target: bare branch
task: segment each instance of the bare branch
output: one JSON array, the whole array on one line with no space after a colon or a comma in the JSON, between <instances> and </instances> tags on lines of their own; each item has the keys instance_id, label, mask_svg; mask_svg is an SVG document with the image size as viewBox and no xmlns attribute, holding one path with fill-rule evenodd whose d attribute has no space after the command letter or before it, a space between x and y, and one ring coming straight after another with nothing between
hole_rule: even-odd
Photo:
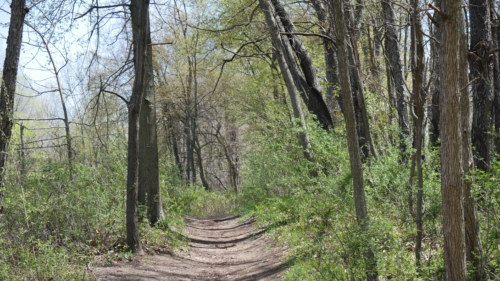
<instances>
[{"instance_id":1,"label":"bare branch","mask_svg":"<svg viewBox=\"0 0 500 281\"><path fill-rule=\"evenodd\" d=\"M62 118L43 118L39 119L35 118L21 118L17 119L13 119L16 121L55 121L60 120L58 121L63 121L66 119Z\"/></svg>"},{"instance_id":2,"label":"bare branch","mask_svg":"<svg viewBox=\"0 0 500 281\"><path fill-rule=\"evenodd\" d=\"M162 43L155 43L147 44L150 46L166 45L175 44L174 42L173 42L166 42Z\"/></svg>"},{"instance_id":3,"label":"bare branch","mask_svg":"<svg viewBox=\"0 0 500 281\"><path fill-rule=\"evenodd\" d=\"M124 7L128 7L131 5L125 4L118 4L114 5L98 6L95 5L91 6L86 12L76 17L75 20L83 17L91 12L95 9L105 9L109 8Z\"/></svg>"},{"instance_id":4,"label":"bare branch","mask_svg":"<svg viewBox=\"0 0 500 281\"><path fill-rule=\"evenodd\" d=\"M443 17L444 20L447 20L449 17L438 8L433 5L430 3L428 3L428 7L435 11L436 12Z\"/></svg>"},{"instance_id":5,"label":"bare branch","mask_svg":"<svg viewBox=\"0 0 500 281\"><path fill-rule=\"evenodd\" d=\"M289 35L298 35L314 37L319 37L327 40L331 42L336 46L337 44L335 40L331 37L323 34L312 33L294 32L280 32L280 34Z\"/></svg>"},{"instance_id":6,"label":"bare branch","mask_svg":"<svg viewBox=\"0 0 500 281\"><path fill-rule=\"evenodd\" d=\"M426 11L426 14L431 21L435 26L439 28L440 26L439 24L436 20L429 12L430 11Z\"/></svg>"},{"instance_id":7,"label":"bare branch","mask_svg":"<svg viewBox=\"0 0 500 281\"><path fill-rule=\"evenodd\" d=\"M110 91L103 89L102 88L102 92L114 95L121 99L124 103L128 106L130 102L125 98L121 95L115 92Z\"/></svg>"}]
</instances>

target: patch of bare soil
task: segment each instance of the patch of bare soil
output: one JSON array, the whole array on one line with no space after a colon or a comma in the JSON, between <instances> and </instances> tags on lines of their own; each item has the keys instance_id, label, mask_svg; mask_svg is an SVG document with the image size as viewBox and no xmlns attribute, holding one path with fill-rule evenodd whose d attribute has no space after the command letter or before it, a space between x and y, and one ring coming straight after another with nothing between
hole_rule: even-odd
<instances>
[{"instance_id":1,"label":"patch of bare soil","mask_svg":"<svg viewBox=\"0 0 500 281\"><path fill-rule=\"evenodd\" d=\"M283 258L284 249L276 246L269 238L263 235L264 230L255 228L253 219L242 221L237 217L233 216L219 216L206 218L186 217L185 235L190 239L188 251L177 251L172 255L148 255L135 258L129 262L124 262L107 267L98 267L91 269L98 280L170 280L174 281L183 280L216 280L220 281L283 280L283 273L286 268Z\"/></svg>"}]
</instances>

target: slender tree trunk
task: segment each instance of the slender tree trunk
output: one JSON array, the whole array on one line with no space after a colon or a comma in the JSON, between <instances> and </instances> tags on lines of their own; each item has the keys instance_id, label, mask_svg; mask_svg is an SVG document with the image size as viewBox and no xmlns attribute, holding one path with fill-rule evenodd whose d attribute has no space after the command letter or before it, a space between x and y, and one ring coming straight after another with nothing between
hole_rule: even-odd
<instances>
[{"instance_id":1,"label":"slender tree trunk","mask_svg":"<svg viewBox=\"0 0 500 281\"><path fill-rule=\"evenodd\" d=\"M408 112L404 91L405 87L405 83L403 73L403 69L401 61L401 55L398 42L397 33L395 27L395 18L391 0L382 0L381 2L385 23L386 32L385 41L385 46L386 56L388 57L391 75L393 78L396 95L396 107L398 115L398 120L400 132L399 143L402 156L402 161L406 164L408 159L406 155L407 149L407 144L410 131Z\"/></svg>"},{"instance_id":2,"label":"slender tree trunk","mask_svg":"<svg viewBox=\"0 0 500 281\"><path fill-rule=\"evenodd\" d=\"M431 103L429 111L430 111L429 140L430 145L437 146L440 135L440 116L439 99L441 91L440 75L439 75L441 66L439 50L440 46L441 38L441 27L433 26L435 40L431 40L431 50L433 66L433 86ZM434 13L434 19L439 22L441 21L441 17L438 13ZM436 6L440 7L441 0L436 0Z\"/></svg>"},{"instance_id":3,"label":"slender tree trunk","mask_svg":"<svg viewBox=\"0 0 500 281\"><path fill-rule=\"evenodd\" d=\"M493 107L494 129L494 140L493 144L495 153L500 155L500 61L498 53L492 57L494 63L493 70L493 79L494 77L493 90L494 100ZM492 32L492 48L496 51L499 47L499 34L500 30L499 25L499 19L495 10L494 0L489 0L490 2L489 9L490 7L490 16Z\"/></svg>"},{"instance_id":4,"label":"slender tree trunk","mask_svg":"<svg viewBox=\"0 0 500 281\"><path fill-rule=\"evenodd\" d=\"M203 163L203 161L201 149L198 138L197 140L196 138L195 146L195 150L197 157L198 161L198 165L200 173L200 177L202 184L206 191L210 191L210 186L207 179L206 178Z\"/></svg>"},{"instance_id":5,"label":"slender tree trunk","mask_svg":"<svg viewBox=\"0 0 500 281\"><path fill-rule=\"evenodd\" d=\"M493 75L494 60L491 60L489 51L492 47L492 39L490 15L490 9L488 0L471 0L469 4L470 18L470 47L473 54L470 58L471 79L475 79L471 86L473 102L473 120L472 131L470 127L469 95L467 89L462 90L462 114L463 150L462 154L463 166L465 175L475 165L483 171L488 170L490 165L491 143L491 137L488 131L490 130L491 106L493 99L494 80ZM464 206L466 257L473 280L490 280L484 262L475 200L471 192L471 183L465 178L464 187ZM462 84L467 85L467 74L465 70L461 75L465 77ZM472 144L475 148L475 157L471 157L471 141L472 137ZM463 56L468 54L463 50ZM465 62L463 67L468 67ZM471 130L472 136L468 135Z\"/></svg>"},{"instance_id":6,"label":"slender tree trunk","mask_svg":"<svg viewBox=\"0 0 500 281\"><path fill-rule=\"evenodd\" d=\"M172 149L174 156L175 163L178 170L178 174L181 178L182 177L183 173L183 168L179 153L179 148L177 140L177 135L175 130L174 127L172 118L169 115L166 120L167 142L170 140L172 147ZM164 108L164 112L168 115L169 111L169 106L167 103Z\"/></svg>"},{"instance_id":7,"label":"slender tree trunk","mask_svg":"<svg viewBox=\"0 0 500 281\"><path fill-rule=\"evenodd\" d=\"M148 45L149 10L149 0L132 0L130 6L133 27L137 29L137 37L134 48L135 76L131 98L128 106L129 112L128 147L127 164L128 162L127 173L127 192L126 215L127 243L133 253L143 254L142 246L140 240L138 228L138 215L137 217L138 201L139 167L139 149L140 117L141 109L145 93L147 73L146 64L148 53L147 49Z\"/></svg>"},{"instance_id":8,"label":"slender tree trunk","mask_svg":"<svg viewBox=\"0 0 500 281\"><path fill-rule=\"evenodd\" d=\"M20 169L21 178L24 180L26 176L27 171L26 166L26 154L24 136L24 131L26 127L25 127L22 122L20 125L20 137L21 147L19 153L21 165L21 171Z\"/></svg>"},{"instance_id":9,"label":"slender tree trunk","mask_svg":"<svg viewBox=\"0 0 500 281\"><path fill-rule=\"evenodd\" d=\"M492 92L493 76L493 65L489 52L491 48L491 24L489 10L488 0L471 0L469 3L470 27L470 49L472 54L469 56L470 62L471 78L473 82L471 86L473 101L472 143L474 148L474 160L477 168L484 171L488 170L490 165L491 141L491 137L488 131L490 130L490 109L493 98Z\"/></svg>"},{"instance_id":10,"label":"slender tree trunk","mask_svg":"<svg viewBox=\"0 0 500 281\"><path fill-rule=\"evenodd\" d=\"M346 129L349 155L350 159L353 182L355 204L357 221L362 231L368 231L369 225L369 220L365 195L363 173L360 151L358 144L358 140L352 95L349 73L348 57L346 24L345 24L343 12L343 0L332 0L335 8L334 19L336 30L336 35L338 50L339 73L341 85L341 90L344 106L344 116L346 123ZM368 246L368 250L365 254L366 268L366 274L367 280L377 280L378 276L375 256L370 246Z\"/></svg>"},{"instance_id":11,"label":"slender tree trunk","mask_svg":"<svg viewBox=\"0 0 500 281\"><path fill-rule=\"evenodd\" d=\"M470 99L468 87L462 86L461 91L460 103L462 134L462 160L464 175L464 217L465 231L466 259L468 266L469 276L469 280L484 281L489 279L489 275L485 266L480 235L479 221L477 215L477 206L472 191L472 184L467 177L470 170L474 168L474 163L471 140L471 124ZM461 80L460 85L468 85L468 64L466 60L461 60L462 65L460 69L461 73ZM461 52L462 58L467 56L467 49L462 48ZM462 42L466 42L466 38L462 38Z\"/></svg>"},{"instance_id":12,"label":"slender tree trunk","mask_svg":"<svg viewBox=\"0 0 500 281\"><path fill-rule=\"evenodd\" d=\"M369 85L370 92L380 94L382 94L382 91L380 81L380 77L379 68L377 64L376 57L377 57L375 49L376 42L378 42L377 35L376 31L373 32L373 38L372 36L371 29L376 30L376 26L371 27L369 25L367 28L367 41L366 46L367 45L364 49L367 63L370 65L369 70L370 68L371 79L373 82Z\"/></svg>"},{"instance_id":13,"label":"slender tree trunk","mask_svg":"<svg viewBox=\"0 0 500 281\"><path fill-rule=\"evenodd\" d=\"M464 180L464 211L465 229L466 259L469 266L469 279L478 281L489 280L489 275L484 261L477 210L477 206L472 191L472 184L466 177ZM470 100L468 88L464 88L462 91L461 107L462 111L463 153L462 151L464 173L467 177L468 172L475 166L471 138L471 132L470 107ZM494 89L498 83L498 79L494 78L493 74L497 65L497 58L491 59L486 57L487 61L482 63L484 68L486 63L488 75L481 78L488 78L490 81L482 81L479 83L485 83L490 93L490 100L493 99ZM477 21L478 14L486 13L490 15L490 10L489 3L485 1L482 7L475 7L475 9L470 8L471 26L471 46L472 44L472 20ZM486 32L487 36L480 40L490 40L490 45L485 47L492 49L493 45L491 29L491 22L482 23L489 30L483 30L483 37ZM467 71L463 71L463 84L468 86ZM483 86L475 87L473 85L472 90L480 91ZM469 5L480 5L475 1L471 1ZM467 63L463 61L463 68L468 68ZM468 54L467 50L463 50L463 57ZM488 155L492 151L488 147ZM488 140L489 146L492 140ZM477 162L484 165L486 161L482 163ZM474 17L471 13L475 13ZM474 72L471 67L472 73ZM482 10L486 8L486 11Z\"/></svg>"},{"instance_id":14,"label":"slender tree trunk","mask_svg":"<svg viewBox=\"0 0 500 281\"><path fill-rule=\"evenodd\" d=\"M440 78L442 84L447 86L441 88L442 92L440 101L441 109L441 173L443 226L444 238L444 248L445 276L447 281L467 281L466 266L463 191L464 176L462 160L461 108L460 109L461 88L467 85L461 85L464 70L460 68L465 64L460 60L466 60L465 56L460 56L467 47L464 41L464 18L461 1L441 1L441 12L445 15L441 24L442 32L442 42L440 50L441 66Z\"/></svg>"},{"instance_id":15,"label":"slender tree trunk","mask_svg":"<svg viewBox=\"0 0 500 281\"><path fill-rule=\"evenodd\" d=\"M298 100L299 94L294 85L294 81L298 81L298 72L294 71L295 76L292 76L291 67L288 62L293 61L292 52L287 39L282 37L280 30L282 30L280 23L275 20L276 12L270 0L259 0L260 6L265 16L267 25L271 32L272 39L275 49L282 75L289 94L292 106L294 118L297 119L297 126L302 129L299 133L299 139L303 149L303 154L306 160L315 163L315 159L308 135L306 130L305 121L299 98Z\"/></svg>"},{"instance_id":16,"label":"slender tree trunk","mask_svg":"<svg viewBox=\"0 0 500 281\"><path fill-rule=\"evenodd\" d=\"M411 22L411 44L412 68L414 110L416 114L414 117L415 130L414 137L414 145L415 151L414 158L416 162L418 184L417 185L416 218L415 216L417 230L416 235L415 255L417 268L420 268L421 253L423 233L423 185L422 162L422 151L424 131L424 110L426 97L426 93L424 87L424 48L422 30L420 19L418 2L415 0L411 0L412 11L410 16ZM410 193L414 192L410 189Z\"/></svg>"},{"instance_id":17,"label":"slender tree trunk","mask_svg":"<svg viewBox=\"0 0 500 281\"><path fill-rule=\"evenodd\" d=\"M14 101L16 86L21 44L22 44L23 25L25 16L28 11L24 0L12 0L11 5L11 15L7 41L7 45L3 69L0 93L0 214L3 209L2 202L4 197L5 187L5 168L7 163L9 142L12 134L13 119Z\"/></svg>"},{"instance_id":18,"label":"slender tree trunk","mask_svg":"<svg viewBox=\"0 0 500 281\"><path fill-rule=\"evenodd\" d=\"M45 39L44 34L40 33L36 27L26 23L40 38L49 58L49 61L53 71L56 81L57 85L57 89L61 103L61 107L63 111L63 121L65 126L66 148L68 163L68 169L69 179L73 181L73 153L72 140L70 130L70 124L68 112L64 96L64 91L61 79L60 78L59 73L63 68L58 69L56 63L49 46L49 42Z\"/></svg>"}]
</instances>

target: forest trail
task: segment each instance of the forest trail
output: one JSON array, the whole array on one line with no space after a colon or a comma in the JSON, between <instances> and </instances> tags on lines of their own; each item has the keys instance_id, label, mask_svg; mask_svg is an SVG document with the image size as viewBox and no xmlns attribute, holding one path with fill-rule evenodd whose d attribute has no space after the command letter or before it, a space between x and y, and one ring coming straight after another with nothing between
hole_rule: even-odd
<instances>
[{"instance_id":1,"label":"forest trail","mask_svg":"<svg viewBox=\"0 0 500 281\"><path fill-rule=\"evenodd\" d=\"M239 217L227 215L215 217L202 218L186 216L185 235L190 239L188 251L175 251L173 255L147 255L135 258L130 262L122 262L106 267L97 267L92 269L94 275L100 280L170 280L174 281L187 280L247 281L254 280L261 280L266 281L283 280L283 274L286 268L283 258L284 250L274 245L270 238L263 235L264 229L256 229L253 218L242 221Z\"/></svg>"}]
</instances>

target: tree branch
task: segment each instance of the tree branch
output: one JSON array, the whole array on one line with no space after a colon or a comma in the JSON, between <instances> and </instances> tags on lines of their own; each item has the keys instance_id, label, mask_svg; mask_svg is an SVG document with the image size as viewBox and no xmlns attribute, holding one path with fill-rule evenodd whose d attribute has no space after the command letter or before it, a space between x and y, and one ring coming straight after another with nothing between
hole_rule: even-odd
<instances>
[{"instance_id":1,"label":"tree branch","mask_svg":"<svg viewBox=\"0 0 500 281\"><path fill-rule=\"evenodd\" d=\"M105 93L111 94L119 98L128 106L130 103L126 98L119 94L115 92L109 91L104 89L100 90Z\"/></svg>"},{"instance_id":2,"label":"tree branch","mask_svg":"<svg viewBox=\"0 0 500 281\"><path fill-rule=\"evenodd\" d=\"M83 17L91 12L95 9L105 9L109 8L124 7L128 7L131 5L125 4L118 4L114 5L98 6L95 5L91 6L86 12L76 17L75 20Z\"/></svg>"},{"instance_id":3,"label":"tree branch","mask_svg":"<svg viewBox=\"0 0 500 281\"><path fill-rule=\"evenodd\" d=\"M280 34L289 35L298 35L314 37L319 37L327 40L334 44L335 46L337 45L336 41L332 37L322 34L312 33L294 32L280 32Z\"/></svg>"}]
</instances>

